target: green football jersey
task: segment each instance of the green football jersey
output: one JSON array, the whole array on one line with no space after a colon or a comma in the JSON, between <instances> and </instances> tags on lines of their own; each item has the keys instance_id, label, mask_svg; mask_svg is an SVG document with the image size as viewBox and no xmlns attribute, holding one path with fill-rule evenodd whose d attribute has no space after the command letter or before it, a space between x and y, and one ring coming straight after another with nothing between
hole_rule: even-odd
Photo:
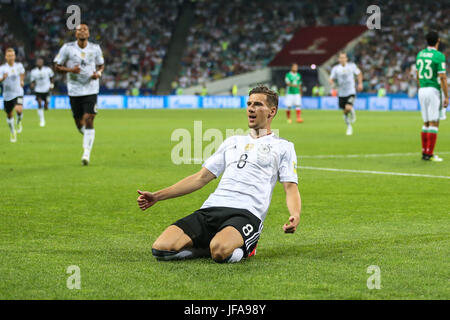
<instances>
[{"instance_id":1,"label":"green football jersey","mask_svg":"<svg viewBox=\"0 0 450 320\"><path fill-rule=\"evenodd\" d=\"M290 84L292 85L296 85L296 87L292 87L288 86L287 89L287 94L300 94L300 90L298 86L303 83L302 82L302 81L300 73L296 73L288 72L285 77L285 82Z\"/></svg>"},{"instance_id":2,"label":"green football jersey","mask_svg":"<svg viewBox=\"0 0 450 320\"><path fill-rule=\"evenodd\" d=\"M441 52L431 47L421 50L418 54L416 60L416 65L418 73L420 86L421 88L426 87L433 87L439 90L441 89L438 80L438 73L446 73L446 60L445 55Z\"/></svg>"}]
</instances>

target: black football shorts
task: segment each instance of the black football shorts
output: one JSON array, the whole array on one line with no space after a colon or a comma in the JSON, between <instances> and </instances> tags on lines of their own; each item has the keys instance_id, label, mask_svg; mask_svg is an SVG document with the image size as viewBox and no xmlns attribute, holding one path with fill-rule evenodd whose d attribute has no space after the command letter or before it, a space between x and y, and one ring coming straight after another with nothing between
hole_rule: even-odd
<instances>
[{"instance_id":1,"label":"black football shorts","mask_svg":"<svg viewBox=\"0 0 450 320\"><path fill-rule=\"evenodd\" d=\"M353 106L353 105L355 101L355 95L348 95L350 96L343 97L339 97L339 108L341 109L345 109L345 105L347 105L348 104Z\"/></svg>"},{"instance_id":2,"label":"black football shorts","mask_svg":"<svg viewBox=\"0 0 450 320\"><path fill-rule=\"evenodd\" d=\"M243 248L245 258L255 249L261 233L263 225L260 219L247 210L243 209L224 207L211 207L200 209L172 224L182 229L193 241L194 247L199 248L208 248L213 236L227 226L231 226L238 230L242 236L244 241Z\"/></svg>"},{"instance_id":3,"label":"black football shorts","mask_svg":"<svg viewBox=\"0 0 450 320\"><path fill-rule=\"evenodd\" d=\"M18 105L23 105L23 97L17 97L9 101L4 101L4 111L8 114L13 111L15 106Z\"/></svg>"},{"instance_id":4,"label":"black football shorts","mask_svg":"<svg viewBox=\"0 0 450 320\"><path fill-rule=\"evenodd\" d=\"M40 99L40 100L49 102L50 96L49 97L49 92L43 93L35 92L36 99Z\"/></svg>"},{"instance_id":5,"label":"black football shorts","mask_svg":"<svg viewBox=\"0 0 450 320\"><path fill-rule=\"evenodd\" d=\"M82 118L85 113L92 114L97 114L97 96L98 95L94 94L93 95L81 96L70 96L70 103L73 115L74 118L78 119Z\"/></svg>"}]
</instances>

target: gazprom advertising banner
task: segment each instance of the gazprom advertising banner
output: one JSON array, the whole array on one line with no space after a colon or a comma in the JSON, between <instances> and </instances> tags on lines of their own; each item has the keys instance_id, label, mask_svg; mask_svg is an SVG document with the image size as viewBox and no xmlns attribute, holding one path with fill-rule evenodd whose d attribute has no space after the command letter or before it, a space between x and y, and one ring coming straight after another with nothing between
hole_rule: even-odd
<instances>
[{"instance_id":1,"label":"gazprom advertising banner","mask_svg":"<svg viewBox=\"0 0 450 320\"><path fill-rule=\"evenodd\" d=\"M98 95L98 109L105 109L195 109L202 108L206 109L221 108L246 108L247 96L207 96L203 97L197 96L142 96ZM385 111L418 111L420 108L417 98L410 98L403 96L396 96L393 95L384 97L369 96L357 97L354 105L356 110ZM338 97L302 97L302 108L307 109L338 110ZM70 101L68 96L51 96L49 108L54 109L70 109ZM27 95L24 98L24 109L37 109L37 104L35 96ZM279 102L279 108L282 109L286 108L285 101L285 97L281 96ZM0 105L3 109L3 98L0 96Z\"/></svg>"},{"instance_id":2,"label":"gazprom advertising banner","mask_svg":"<svg viewBox=\"0 0 450 320\"><path fill-rule=\"evenodd\" d=\"M124 97L124 108L131 109L160 109L165 108L165 97L163 96L141 96L135 97L127 96L129 97Z\"/></svg>"},{"instance_id":3,"label":"gazprom advertising banner","mask_svg":"<svg viewBox=\"0 0 450 320\"><path fill-rule=\"evenodd\" d=\"M238 96L207 96L199 98L201 99L201 106L204 108L241 108L242 106L242 97Z\"/></svg>"}]
</instances>

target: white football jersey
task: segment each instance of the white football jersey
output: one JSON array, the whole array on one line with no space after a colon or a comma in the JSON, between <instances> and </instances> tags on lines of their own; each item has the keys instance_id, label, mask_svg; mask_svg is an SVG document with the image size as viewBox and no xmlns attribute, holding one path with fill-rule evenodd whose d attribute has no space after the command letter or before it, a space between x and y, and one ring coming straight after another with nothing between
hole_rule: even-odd
<instances>
[{"instance_id":1,"label":"white football jersey","mask_svg":"<svg viewBox=\"0 0 450 320\"><path fill-rule=\"evenodd\" d=\"M0 78L3 78L3 76L6 72L8 74L7 78L2 82L3 88L3 97L5 101L10 101L18 97L23 97L24 93L23 87L20 84L20 75L25 74L25 70L22 63L16 63L11 66L7 63L0 66Z\"/></svg>"},{"instance_id":2,"label":"white football jersey","mask_svg":"<svg viewBox=\"0 0 450 320\"><path fill-rule=\"evenodd\" d=\"M38 67L34 68L31 72L30 78L31 82L35 82L35 86L34 91L38 93L48 93L50 90L51 83L51 79L54 75L53 71L50 67L43 66L43 67L39 69Z\"/></svg>"},{"instance_id":3,"label":"white football jersey","mask_svg":"<svg viewBox=\"0 0 450 320\"><path fill-rule=\"evenodd\" d=\"M71 68L79 66L82 71L78 74L68 72L66 76L69 96L83 96L95 94L98 94L99 90L99 79L92 79L92 76L96 70L96 66L104 64L103 54L99 45L88 42L87 46L83 49L79 47L77 41L64 44L55 58L54 63Z\"/></svg>"},{"instance_id":4,"label":"white football jersey","mask_svg":"<svg viewBox=\"0 0 450 320\"><path fill-rule=\"evenodd\" d=\"M293 143L272 134L255 139L249 135L243 136L233 136L225 140L211 157L207 159L203 165L217 177L223 175L216 189L203 204L202 208L219 206L246 209L255 215L263 222L266 216L270 203L274 187L277 181L298 183L297 170L297 158Z\"/></svg>"},{"instance_id":5,"label":"white football jersey","mask_svg":"<svg viewBox=\"0 0 450 320\"><path fill-rule=\"evenodd\" d=\"M349 62L344 66L340 64L333 67L331 73L330 79L337 80L337 88L339 97L346 97L350 95L356 95L355 80L355 76L361 73L360 69L353 63Z\"/></svg>"}]
</instances>

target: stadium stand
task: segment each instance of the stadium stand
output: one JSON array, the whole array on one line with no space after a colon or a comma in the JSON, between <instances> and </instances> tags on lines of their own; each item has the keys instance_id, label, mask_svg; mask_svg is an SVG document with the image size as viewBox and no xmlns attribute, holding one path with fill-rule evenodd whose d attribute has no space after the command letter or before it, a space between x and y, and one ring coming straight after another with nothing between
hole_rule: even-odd
<instances>
[{"instance_id":1,"label":"stadium stand","mask_svg":"<svg viewBox=\"0 0 450 320\"><path fill-rule=\"evenodd\" d=\"M289 1L269 1L247 2L239 0L223 1L204 0L197 2L195 21L190 30L187 49L182 61L181 71L178 80L181 87L186 87L243 73L265 67L276 54L292 36L299 27L311 25L334 25L350 23L355 10L355 2L347 1L321 2L308 0L299 2Z\"/></svg>"},{"instance_id":2,"label":"stadium stand","mask_svg":"<svg viewBox=\"0 0 450 320\"><path fill-rule=\"evenodd\" d=\"M383 12L390 12L389 17L382 17L382 30L370 30L365 37L361 39L350 56L360 67L364 74L364 92L375 93L383 86L388 93L405 93L411 96L416 95L415 74L415 61L417 53L426 46L424 34L431 28L439 31L442 41L440 49L446 54L447 59L450 55L450 7L448 1L434 2L420 0L415 2L407 1L391 0L387 1L372 1L371 4L379 5ZM367 15L361 17L360 23L364 25Z\"/></svg>"},{"instance_id":3,"label":"stadium stand","mask_svg":"<svg viewBox=\"0 0 450 320\"><path fill-rule=\"evenodd\" d=\"M291 38L298 28L309 26L324 26L365 24L367 17L366 8L369 2L341 0L320 2L315 0L297 1L282 0L278 1L254 1L232 0L227 1L197 0L192 2L195 14L185 39L185 47L179 59L179 64L169 63L173 77L174 87L187 87L260 69L266 66ZM82 11L82 20L90 24L92 40L102 46L107 65L102 82L102 93L130 93L133 88L138 88L141 94L154 94L164 60L170 53L168 48L181 48L170 44L177 26L182 5L191 0L136 0L124 1L100 0L95 2L95 10L91 10L93 1L82 0L77 2ZM383 86L389 93L403 93L414 95L415 57L418 51L425 46L423 35L431 27L439 30L442 38L442 47L446 56L450 57L450 8L447 1L429 2L422 0L412 2L403 0L369 1L381 7L383 12L390 12L389 17L382 16L382 30L370 30L349 54L349 58L357 63L365 74L364 92L375 93ZM8 23L0 22L1 46L3 50L10 45L18 50L18 60L23 61L27 69L32 69L36 56L44 56L49 64L64 41L73 41L73 32L67 32L66 23L68 15L61 14L73 1L63 0L15 0L14 5L27 30L28 39L15 38L8 28ZM58 75L59 92L64 93L65 89L61 75ZM32 43L32 50L26 51L27 40Z\"/></svg>"},{"instance_id":4,"label":"stadium stand","mask_svg":"<svg viewBox=\"0 0 450 320\"><path fill-rule=\"evenodd\" d=\"M83 0L75 3L80 6L82 14L81 19L90 25L91 33L91 40L100 44L103 50L107 67L104 74L102 91L114 91L120 93L124 93L134 87L140 88L143 93L151 93L158 76L176 20L179 6L182 0L157 0L145 1L139 0L121 1L101 0L95 2L95 10L89 9L89 4L92 8L92 1ZM73 32L67 32L66 20L69 15L61 15L73 1L59 1L39 0L33 1L23 0L15 2L16 8L29 29L33 39L34 51L27 56L28 64L32 65L35 57L40 56L46 57L47 63L51 62L49 57L54 57L61 46L65 42L74 40ZM63 85L59 91L64 91Z\"/></svg>"}]
</instances>

